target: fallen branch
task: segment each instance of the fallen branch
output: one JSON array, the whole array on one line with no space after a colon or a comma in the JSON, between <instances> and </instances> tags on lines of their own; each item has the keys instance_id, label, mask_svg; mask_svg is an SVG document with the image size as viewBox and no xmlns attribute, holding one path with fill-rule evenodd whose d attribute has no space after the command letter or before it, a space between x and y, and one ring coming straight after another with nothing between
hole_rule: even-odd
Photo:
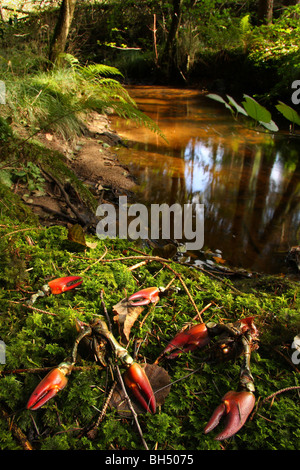
<instances>
[{"instance_id":1,"label":"fallen branch","mask_svg":"<svg viewBox=\"0 0 300 470\"><path fill-rule=\"evenodd\" d=\"M48 172L43 168L41 168L42 173L43 173L49 178L53 180L59 188L67 204L78 220L80 222L85 226L90 222L86 219L86 218L82 216L75 206L71 202L68 195L60 181L51 174Z\"/></svg>"},{"instance_id":2,"label":"fallen branch","mask_svg":"<svg viewBox=\"0 0 300 470\"><path fill-rule=\"evenodd\" d=\"M14 304L18 304L22 306L23 307L36 311L40 313L49 314L47 315L57 316L57 314L55 313L40 309L39 309L28 304L25 304L21 302L9 300L6 301Z\"/></svg>"},{"instance_id":3,"label":"fallen branch","mask_svg":"<svg viewBox=\"0 0 300 470\"><path fill-rule=\"evenodd\" d=\"M44 367L30 368L16 369L4 370L0 370L0 377L3 376L12 374L33 373L41 373L48 372L53 369L53 366L49 367ZM104 366L100 366L94 364L90 366L73 366L72 371L82 371L94 369L95 367L98 368L102 370Z\"/></svg>"},{"instance_id":4,"label":"fallen branch","mask_svg":"<svg viewBox=\"0 0 300 470\"><path fill-rule=\"evenodd\" d=\"M12 432L15 437L19 442L23 450L33 450L32 446L25 435L19 427L15 424L13 420L14 418L11 419L11 415L4 409L4 405L2 403L0 410L0 416L1 416L6 420L7 420L9 428Z\"/></svg>"},{"instance_id":5,"label":"fallen branch","mask_svg":"<svg viewBox=\"0 0 300 470\"><path fill-rule=\"evenodd\" d=\"M117 381L114 381L112 385L111 389L109 393L102 409L95 423L92 427L87 433L87 436L91 439L95 438L95 434L97 429L103 420L104 418L108 407L115 388Z\"/></svg>"},{"instance_id":6,"label":"fallen branch","mask_svg":"<svg viewBox=\"0 0 300 470\"><path fill-rule=\"evenodd\" d=\"M271 399L272 399L276 396L282 393L284 393L290 391L296 390L300 390L300 386L290 386L292 387L287 387L283 389L277 391L267 397L261 401L260 405L258 406L261 406L266 402Z\"/></svg>"},{"instance_id":7,"label":"fallen branch","mask_svg":"<svg viewBox=\"0 0 300 470\"><path fill-rule=\"evenodd\" d=\"M300 386L290 386L292 387L287 387L283 389L278 390L272 394L265 398L257 404L256 408L253 412L250 418L250 420L252 420L254 416L263 405L268 401L274 398L278 395L282 393L283 393L296 390L300 390Z\"/></svg>"}]
</instances>

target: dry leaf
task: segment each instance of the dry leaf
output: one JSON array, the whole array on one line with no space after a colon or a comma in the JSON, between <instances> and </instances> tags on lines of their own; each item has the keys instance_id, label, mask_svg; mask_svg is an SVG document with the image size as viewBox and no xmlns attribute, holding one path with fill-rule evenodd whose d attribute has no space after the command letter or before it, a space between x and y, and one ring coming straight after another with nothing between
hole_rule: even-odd
<instances>
[{"instance_id":1,"label":"dry leaf","mask_svg":"<svg viewBox=\"0 0 300 470\"><path fill-rule=\"evenodd\" d=\"M77 224L76 224L72 226L72 227L68 229L68 240L75 243L85 246L92 249L96 248L97 244L97 242L93 243L87 242L85 239L85 234L81 225Z\"/></svg>"},{"instance_id":2,"label":"dry leaf","mask_svg":"<svg viewBox=\"0 0 300 470\"><path fill-rule=\"evenodd\" d=\"M213 256L213 260L214 259L216 263L220 264L220 263L222 264L227 263L225 262L227 261L222 258L217 256Z\"/></svg>"},{"instance_id":3,"label":"dry leaf","mask_svg":"<svg viewBox=\"0 0 300 470\"><path fill-rule=\"evenodd\" d=\"M97 246L97 242L92 242L94 243L90 242L87 242L86 240L86 245L88 248L95 249Z\"/></svg>"},{"instance_id":4,"label":"dry leaf","mask_svg":"<svg viewBox=\"0 0 300 470\"><path fill-rule=\"evenodd\" d=\"M140 314L144 309L142 306L134 306L128 302L127 298L124 298L118 303L113 307L113 313L116 315L113 317L114 321L118 323L119 331L121 336L126 338L127 342L129 341L130 332L133 325Z\"/></svg>"},{"instance_id":5,"label":"dry leaf","mask_svg":"<svg viewBox=\"0 0 300 470\"><path fill-rule=\"evenodd\" d=\"M159 406L164 404L165 400L169 393L171 388L171 379L167 371L163 368L155 364L146 364L145 366L141 365L142 368L144 368L149 380L155 395L157 405ZM110 406L117 409L118 413L122 416L126 416L127 417L131 415L131 411L126 400L125 396L120 384L117 384L113 394L110 402ZM138 402L136 398L129 394L130 399L135 410L137 414L146 413L146 412Z\"/></svg>"}]
</instances>

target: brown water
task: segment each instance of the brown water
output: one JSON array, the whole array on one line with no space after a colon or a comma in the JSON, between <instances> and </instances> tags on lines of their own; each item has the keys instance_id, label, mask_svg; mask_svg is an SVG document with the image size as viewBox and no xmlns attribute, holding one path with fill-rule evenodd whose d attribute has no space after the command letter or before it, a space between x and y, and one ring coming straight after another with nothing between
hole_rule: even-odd
<instances>
[{"instance_id":1,"label":"brown water","mask_svg":"<svg viewBox=\"0 0 300 470\"><path fill-rule=\"evenodd\" d=\"M194 259L203 259L203 251L211 251L222 257L229 265L267 273L287 272L285 257L290 247L300 243L300 140L289 137L272 136L245 128L237 123L226 110L196 90L183 90L164 87L142 87L128 88L129 92L141 109L157 123L167 139L168 143L156 134L144 128L115 117L114 125L119 134L128 141L129 149L118 149L119 159L128 166L140 185L137 195L138 202L146 204L157 203L166 203L170 205L176 202L183 204L189 202L204 203L205 213L205 233L203 250Z\"/></svg>"}]
</instances>

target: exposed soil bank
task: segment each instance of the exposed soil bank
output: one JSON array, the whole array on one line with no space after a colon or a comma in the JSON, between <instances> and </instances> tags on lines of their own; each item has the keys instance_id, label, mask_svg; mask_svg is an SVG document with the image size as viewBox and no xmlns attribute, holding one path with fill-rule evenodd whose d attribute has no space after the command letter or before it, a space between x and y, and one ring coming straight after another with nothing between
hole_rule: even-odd
<instances>
[{"instance_id":1,"label":"exposed soil bank","mask_svg":"<svg viewBox=\"0 0 300 470\"><path fill-rule=\"evenodd\" d=\"M119 162L117 156L112 147L119 145L124 145L120 137L111 127L111 123L108 117L97 113L92 113L87 120L85 134L72 141L66 141L57 134L53 133L42 133L38 135L38 139L43 145L51 150L58 152L65 157L67 166L101 203L107 202L116 203L119 195L130 195L136 186L134 179L126 167ZM17 192L39 217L43 223L76 223L75 216L82 225L96 225L95 212L86 207L80 196L66 177L63 185L55 173L55 169L48 172L41 169L46 182L44 191L35 191L28 196L24 196L24 188L20 187Z\"/></svg>"},{"instance_id":2,"label":"exposed soil bank","mask_svg":"<svg viewBox=\"0 0 300 470\"><path fill-rule=\"evenodd\" d=\"M59 151L66 156L70 163L72 169L83 182L97 189L100 185L111 189L115 191L130 191L135 187L135 183L128 171L118 160L116 154L111 147L118 145L123 145L121 138L114 131L111 127L110 121L108 117L97 113L92 113L86 124L87 128L86 134L82 136L75 142L65 142L56 135L46 134L41 138L46 146L55 150Z\"/></svg>"}]
</instances>

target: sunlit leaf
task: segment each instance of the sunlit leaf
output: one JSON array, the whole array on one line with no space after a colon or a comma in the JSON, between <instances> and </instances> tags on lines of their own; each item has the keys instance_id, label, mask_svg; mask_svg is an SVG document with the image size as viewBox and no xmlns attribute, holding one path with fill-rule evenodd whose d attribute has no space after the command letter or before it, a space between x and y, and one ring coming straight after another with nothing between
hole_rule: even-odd
<instances>
[{"instance_id":1,"label":"sunlit leaf","mask_svg":"<svg viewBox=\"0 0 300 470\"><path fill-rule=\"evenodd\" d=\"M92 249L96 248L97 244L96 242L92 243L86 241L85 236L83 229L79 224L74 225L68 229L68 240L77 244L85 246Z\"/></svg>"},{"instance_id":2,"label":"sunlit leaf","mask_svg":"<svg viewBox=\"0 0 300 470\"><path fill-rule=\"evenodd\" d=\"M271 121L267 123L265 122L259 121L259 123L269 130L273 132L277 132L279 129L275 122L272 119Z\"/></svg>"},{"instance_id":3,"label":"sunlit leaf","mask_svg":"<svg viewBox=\"0 0 300 470\"><path fill-rule=\"evenodd\" d=\"M224 104L226 103L224 99L219 95L215 94L207 94L206 96L209 98L222 103Z\"/></svg>"},{"instance_id":4,"label":"sunlit leaf","mask_svg":"<svg viewBox=\"0 0 300 470\"><path fill-rule=\"evenodd\" d=\"M287 119L293 123L299 125L300 125L300 115L292 108L284 103L280 101L278 105L276 105L277 110Z\"/></svg>"},{"instance_id":5,"label":"sunlit leaf","mask_svg":"<svg viewBox=\"0 0 300 470\"><path fill-rule=\"evenodd\" d=\"M219 102L225 105L225 107L231 111L232 111L232 109L231 107L220 95L216 94L207 94L209 95L205 95L209 98Z\"/></svg>"},{"instance_id":6,"label":"sunlit leaf","mask_svg":"<svg viewBox=\"0 0 300 470\"><path fill-rule=\"evenodd\" d=\"M234 106L238 113L242 114L246 116L248 115L244 108L237 103L231 96L227 95L229 102L232 106Z\"/></svg>"},{"instance_id":7,"label":"sunlit leaf","mask_svg":"<svg viewBox=\"0 0 300 470\"><path fill-rule=\"evenodd\" d=\"M271 120L271 113L264 107L251 97L247 95L244 94L245 101L242 103L245 109L249 116L259 122L264 123L269 123Z\"/></svg>"}]
</instances>

